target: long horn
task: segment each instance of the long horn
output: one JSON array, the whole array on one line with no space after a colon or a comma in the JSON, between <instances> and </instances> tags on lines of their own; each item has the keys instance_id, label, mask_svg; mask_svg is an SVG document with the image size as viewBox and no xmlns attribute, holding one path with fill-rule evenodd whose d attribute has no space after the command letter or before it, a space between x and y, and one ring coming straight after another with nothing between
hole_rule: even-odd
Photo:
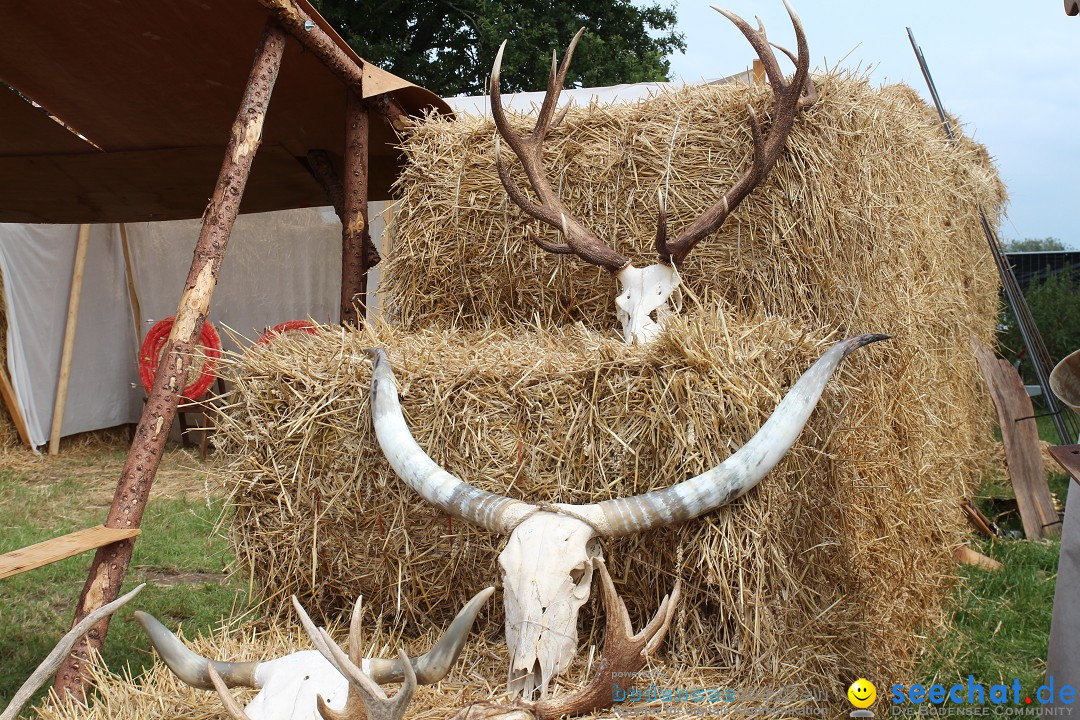
<instances>
[{"instance_id":1,"label":"long horn","mask_svg":"<svg viewBox=\"0 0 1080 720\"><path fill-rule=\"evenodd\" d=\"M239 687L257 688L255 671L260 662L229 662L210 660L199 655L192 651L161 623L154 617L146 612L136 611L134 615L149 637L152 644L168 667L185 683L199 689L214 690L215 688L207 668L211 664L217 673L228 688Z\"/></svg>"},{"instance_id":2,"label":"long horn","mask_svg":"<svg viewBox=\"0 0 1080 720\"><path fill-rule=\"evenodd\" d=\"M422 685L433 684L443 679L459 656L474 622L481 609L494 592L494 587L488 587L478 593L462 608L440 640L426 653L414 659L409 658L418 683ZM402 682L406 677L403 664L400 659L391 659L374 658L367 661L368 675L377 683L381 684Z\"/></svg>"},{"instance_id":3,"label":"long horn","mask_svg":"<svg viewBox=\"0 0 1080 720\"><path fill-rule=\"evenodd\" d=\"M819 399L827 382L845 357L859 347L892 337L884 334L865 334L842 340L831 347L812 365L786 395L760 430L735 453L718 466L672 487L627 498L621 498L588 505L559 505L569 512L586 518L605 537L615 537L680 523L709 512L739 497L754 487L785 455L797 439Z\"/></svg>"},{"instance_id":4,"label":"long horn","mask_svg":"<svg viewBox=\"0 0 1080 720\"><path fill-rule=\"evenodd\" d=\"M494 532L507 533L523 519L537 511L536 506L474 487L440 467L417 444L406 424L399 401L396 380L385 352L380 347L367 350L373 360L372 381L370 394L372 418L378 441L383 453L398 476L427 501L454 516L483 527Z\"/></svg>"}]
</instances>

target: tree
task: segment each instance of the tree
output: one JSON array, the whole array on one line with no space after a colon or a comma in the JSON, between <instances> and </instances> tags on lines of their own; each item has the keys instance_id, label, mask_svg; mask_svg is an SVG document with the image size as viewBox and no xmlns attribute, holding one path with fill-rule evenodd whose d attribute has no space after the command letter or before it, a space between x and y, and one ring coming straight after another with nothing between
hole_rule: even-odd
<instances>
[{"instance_id":1,"label":"tree","mask_svg":"<svg viewBox=\"0 0 1080 720\"><path fill-rule=\"evenodd\" d=\"M1068 271L1050 276L1044 282L1029 286L1025 294L1031 314L1042 336L1052 363L1057 362L1080 347L1080 288ZM1010 360L1020 355L1024 347L1022 338L1015 315L1006 303L1002 303L1001 316L1001 331L999 335L999 353ZM1034 383L1036 377L1025 352L1020 372L1027 383Z\"/></svg>"},{"instance_id":2,"label":"tree","mask_svg":"<svg viewBox=\"0 0 1080 720\"><path fill-rule=\"evenodd\" d=\"M1026 238L1022 240L1016 239L1006 241L1004 250L1007 252L1026 252L1049 251L1063 251L1067 248L1060 239L1052 237L1046 237L1044 238Z\"/></svg>"},{"instance_id":3,"label":"tree","mask_svg":"<svg viewBox=\"0 0 1080 720\"><path fill-rule=\"evenodd\" d=\"M499 43L508 40L503 62L502 87L505 93L546 88L552 50L558 49L560 57L572 36L583 25L587 30L577 48L567 81L572 85L595 86L634 82L667 80L671 68L666 56L674 50L686 50L683 36L673 30L677 18L673 8L625 0L574 0L570 2L512 3L495 0L431 0L368 2L361 0L314 0L314 5L360 56L383 68L443 96L483 93Z\"/></svg>"}]
</instances>

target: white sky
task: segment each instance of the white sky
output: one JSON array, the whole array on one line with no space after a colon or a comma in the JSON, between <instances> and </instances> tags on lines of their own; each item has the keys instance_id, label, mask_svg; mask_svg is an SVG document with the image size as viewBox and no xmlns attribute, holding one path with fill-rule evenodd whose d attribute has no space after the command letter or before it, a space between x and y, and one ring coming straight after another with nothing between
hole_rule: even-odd
<instances>
[{"instance_id":1,"label":"white sky","mask_svg":"<svg viewBox=\"0 0 1080 720\"><path fill-rule=\"evenodd\" d=\"M929 96L905 30L909 25L925 55L944 107L961 121L964 131L988 147L1010 192L1010 199L1002 239L1053 236L1080 250L1077 195L1080 188L1080 17L1066 17L1061 0L893 0L863 0L857 1L791 0L804 25L815 69L838 66L868 70L874 83L906 82L929 101ZM686 35L687 52L671 56L673 79L694 82L731 74L749 65L755 54L730 21L709 8L707 1L677 2L678 30ZM727 0L720 4L756 25L752 17L760 16L772 40L794 50L794 35L781 0Z\"/></svg>"}]
</instances>

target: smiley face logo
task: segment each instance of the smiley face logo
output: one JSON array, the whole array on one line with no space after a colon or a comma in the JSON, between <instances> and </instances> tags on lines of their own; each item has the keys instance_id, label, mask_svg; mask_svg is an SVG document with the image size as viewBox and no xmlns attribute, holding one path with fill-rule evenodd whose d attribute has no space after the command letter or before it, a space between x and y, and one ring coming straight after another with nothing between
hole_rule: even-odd
<instances>
[{"instance_id":1,"label":"smiley face logo","mask_svg":"<svg viewBox=\"0 0 1080 720\"><path fill-rule=\"evenodd\" d=\"M876 688L871 682L863 678L859 678L848 688L847 695L851 704L857 708L864 709L873 704L876 698Z\"/></svg>"}]
</instances>

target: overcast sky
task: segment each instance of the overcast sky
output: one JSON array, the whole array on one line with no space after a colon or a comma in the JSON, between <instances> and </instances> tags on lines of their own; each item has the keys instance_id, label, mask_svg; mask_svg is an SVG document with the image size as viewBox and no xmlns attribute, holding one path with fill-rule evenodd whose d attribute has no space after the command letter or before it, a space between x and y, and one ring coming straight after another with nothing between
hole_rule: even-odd
<instances>
[{"instance_id":1,"label":"overcast sky","mask_svg":"<svg viewBox=\"0 0 1080 720\"><path fill-rule=\"evenodd\" d=\"M961 120L964 131L988 147L1009 190L1010 202L1002 229L1003 239L1053 236L1080 250L1077 197L1080 186L1080 17L1066 17L1061 0L858 0L790 0L803 21L812 57L812 68L836 67L868 69L873 83L905 82L930 99L904 28L910 26L925 55L945 108ZM749 65L755 54L733 25L703 2L678 1L679 30L686 35L687 51L672 57L673 79L694 82L731 74ZM794 35L781 0L728 0L720 5L745 17L753 26L755 14L762 18L771 40L794 49Z\"/></svg>"}]
</instances>

